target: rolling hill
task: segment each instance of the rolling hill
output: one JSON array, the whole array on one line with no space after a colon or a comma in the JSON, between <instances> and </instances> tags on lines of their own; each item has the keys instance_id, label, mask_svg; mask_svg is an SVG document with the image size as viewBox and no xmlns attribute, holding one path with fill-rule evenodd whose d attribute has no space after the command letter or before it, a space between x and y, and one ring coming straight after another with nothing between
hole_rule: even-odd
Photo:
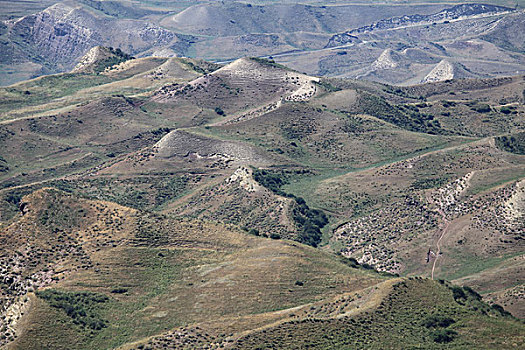
<instances>
[{"instance_id":1,"label":"rolling hill","mask_svg":"<svg viewBox=\"0 0 525 350\"><path fill-rule=\"evenodd\" d=\"M0 157L0 328L5 335L0 342L6 349L57 349L346 348L519 348L523 346L523 224L525 161L523 149L525 77L452 79L402 87L362 80L327 78L304 74L265 58L244 58L222 65L187 58L133 57L113 48L97 47L71 72L40 77L1 88ZM394 51L386 51L377 66L403 61Z\"/></svg>"}]
</instances>

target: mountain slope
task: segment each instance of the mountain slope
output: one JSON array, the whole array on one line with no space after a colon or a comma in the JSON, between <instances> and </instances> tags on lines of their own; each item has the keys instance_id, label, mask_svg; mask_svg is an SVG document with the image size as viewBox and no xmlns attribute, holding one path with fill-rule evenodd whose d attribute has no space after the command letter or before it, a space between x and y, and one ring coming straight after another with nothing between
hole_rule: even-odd
<instances>
[{"instance_id":1,"label":"mountain slope","mask_svg":"<svg viewBox=\"0 0 525 350\"><path fill-rule=\"evenodd\" d=\"M176 85L172 87L164 87L154 96L154 100L166 103L177 103L181 100L195 104L201 107L215 110L218 116L227 116L233 113L257 113L259 108L263 108L262 112L274 109L284 101L298 101L307 100L316 93L316 85L313 83L319 80L315 77L311 77L288 69L269 60L252 58L241 58L209 74L192 81L186 85Z\"/></svg>"},{"instance_id":2,"label":"mountain slope","mask_svg":"<svg viewBox=\"0 0 525 350\"><path fill-rule=\"evenodd\" d=\"M15 21L6 22L7 29L2 36L7 45L2 45L0 56L7 58L1 62L5 64L16 63L34 63L47 74L71 70L79 59L91 48L98 45L121 48L132 55L137 55L154 47L163 46L172 47L179 52L178 45L182 49L187 44L186 40L169 31L141 20L116 19L103 15L91 8L75 2L71 1L54 5L36 14L23 17ZM8 54L6 50L14 50L15 54ZM11 81L2 80L2 86ZM28 75L25 79L29 78L35 75ZM4 79L10 78L3 75Z\"/></svg>"},{"instance_id":3,"label":"mountain slope","mask_svg":"<svg viewBox=\"0 0 525 350\"><path fill-rule=\"evenodd\" d=\"M167 2L150 3L124 1L66 0L33 14L0 22L0 85L6 85L46 74L69 71L95 45L117 48L135 57L164 56L189 56L227 63L244 56L274 57L279 62L311 75L358 77L387 83L408 85L421 81L433 65L444 59L463 65L476 76L486 77L514 75L523 71L523 43L520 37L512 34L523 31L523 11L516 8L474 3L456 5L443 3L397 4L380 2L371 4L350 3L325 5L288 3L264 3L252 4L236 2L219 3ZM386 48L403 58L398 72L375 68L374 62ZM7 11L9 6L4 2L0 6ZM422 75L416 73L429 70Z\"/></svg>"}]
</instances>

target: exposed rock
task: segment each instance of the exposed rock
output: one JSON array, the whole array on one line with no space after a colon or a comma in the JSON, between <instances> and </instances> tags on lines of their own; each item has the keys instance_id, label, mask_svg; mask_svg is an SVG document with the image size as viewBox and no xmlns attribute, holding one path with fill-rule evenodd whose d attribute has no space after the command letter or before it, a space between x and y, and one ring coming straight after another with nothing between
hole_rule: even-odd
<instances>
[{"instance_id":1,"label":"exposed rock","mask_svg":"<svg viewBox=\"0 0 525 350\"><path fill-rule=\"evenodd\" d=\"M372 63L371 67L374 69L393 69L397 67L398 67L400 59L399 55L392 50L390 49L385 49L378 58L377 60Z\"/></svg>"},{"instance_id":2,"label":"exposed rock","mask_svg":"<svg viewBox=\"0 0 525 350\"><path fill-rule=\"evenodd\" d=\"M378 30L384 30L406 26L428 23L431 24L437 22L447 21L477 16L489 15L514 11L513 9L506 7L481 4L461 4L448 9L443 10L431 15L419 15L421 14L408 15L381 20L370 25L363 26L331 37L326 47L333 47L354 42L357 38L358 34L366 33Z\"/></svg>"},{"instance_id":3,"label":"exposed rock","mask_svg":"<svg viewBox=\"0 0 525 350\"><path fill-rule=\"evenodd\" d=\"M448 80L455 78L455 70L453 65L447 60L443 60L437 64L432 71L425 76L421 82L424 83L436 82Z\"/></svg>"},{"instance_id":4,"label":"exposed rock","mask_svg":"<svg viewBox=\"0 0 525 350\"><path fill-rule=\"evenodd\" d=\"M240 186L249 192L255 192L261 190L261 186L254 180L252 176L252 172L249 168L245 167L241 167L232 174L228 180L228 182L232 183L238 181Z\"/></svg>"},{"instance_id":5,"label":"exposed rock","mask_svg":"<svg viewBox=\"0 0 525 350\"><path fill-rule=\"evenodd\" d=\"M244 162L251 162L262 158L252 147L239 142L218 140L197 135L192 134L184 131L175 130L162 138L155 146L157 156L164 158L177 157L186 157L198 159L205 158L214 161L226 164L237 161Z\"/></svg>"},{"instance_id":6,"label":"exposed rock","mask_svg":"<svg viewBox=\"0 0 525 350\"><path fill-rule=\"evenodd\" d=\"M505 201L502 205L502 213L505 219L505 222L507 226L512 229L514 228L517 230L518 228L523 229L525 228L525 180L516 183L514 192L509 199Z\"/></svg>"},{"instance_id":7,"label":"exposed rock","mask_svg":"<svg viewBox=\"0 0 525 350\"><path fill-rule=\"evenodd\" d=\"M27 57L38 63L45 62L48 67L57 72L72 69L79 58L94 47L100 45L118 48L135 55L155 47L174 47L177 43L186 39L170 31L141 20L119 19L107 16L103 16L89 8L73 2L56 4L38 13L7 22L7 37L9 41L16 42L24 41L23 49Z\"/></svg>"}]
</instances>

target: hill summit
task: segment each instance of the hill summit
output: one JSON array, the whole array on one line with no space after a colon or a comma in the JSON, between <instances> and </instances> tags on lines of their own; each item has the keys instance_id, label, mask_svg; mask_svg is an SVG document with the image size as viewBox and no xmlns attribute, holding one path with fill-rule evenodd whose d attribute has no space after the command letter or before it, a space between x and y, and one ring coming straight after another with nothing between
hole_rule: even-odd
<instances>
[{"instance_id":1,"label":"hill summit","mask_svg":"<svg viewBox=\"0 0 525 350\"><path fill-rule=\"evenodd\" d=\"M80 60L79 62L72 71L74 73L98 73L105 70L107 68L128 60L134 58L120 50L119 48L115 49L111 47L95 46L88 51Z\"/></svg>"}]
</instances>

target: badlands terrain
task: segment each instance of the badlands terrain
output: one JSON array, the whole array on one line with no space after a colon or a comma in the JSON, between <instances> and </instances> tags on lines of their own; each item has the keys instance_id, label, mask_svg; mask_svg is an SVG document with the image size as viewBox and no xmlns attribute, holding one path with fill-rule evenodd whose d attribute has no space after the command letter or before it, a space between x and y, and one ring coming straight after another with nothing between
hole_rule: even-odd
<instances>
[{"instance_id":1,"label":"badlands terrain","mask_svg":"<svg viewBox=\"0 0 525 350\"><path fill-rule=\"evenodd\" d=\"M245 56L271 57L286 66L311 75L356 78L398 85L407 85L458 78L486 78L524 74L524 37L516 34L525 32L525 2L498 0L485 3L442 1L358 1L304 2L259 0L254 2L226 1L75 0L53 1L1 1L0 7L0 85L7 85L46 74L68 72L93 47L99 45L118 48L135 57L193 57L215 62L229 62Z\"/></svg>"},{"instance_id":2,"label":"badlands terrain","mask_svg":"<svg viewBox=\"0 0 525 350\"><path fill-rule=\"evenodd\" d=\"M133 57L121 50L96 46L80 59L70 72L44 76L1 88L0 131L0 347L8 349L191 349L406 348L513 349L524 347L524 305L525 159L524 76L448 80L403 87L367 81L310 76L263 58L243 58L224 65L189 58Z\"/></svg>"}]
</instances>

